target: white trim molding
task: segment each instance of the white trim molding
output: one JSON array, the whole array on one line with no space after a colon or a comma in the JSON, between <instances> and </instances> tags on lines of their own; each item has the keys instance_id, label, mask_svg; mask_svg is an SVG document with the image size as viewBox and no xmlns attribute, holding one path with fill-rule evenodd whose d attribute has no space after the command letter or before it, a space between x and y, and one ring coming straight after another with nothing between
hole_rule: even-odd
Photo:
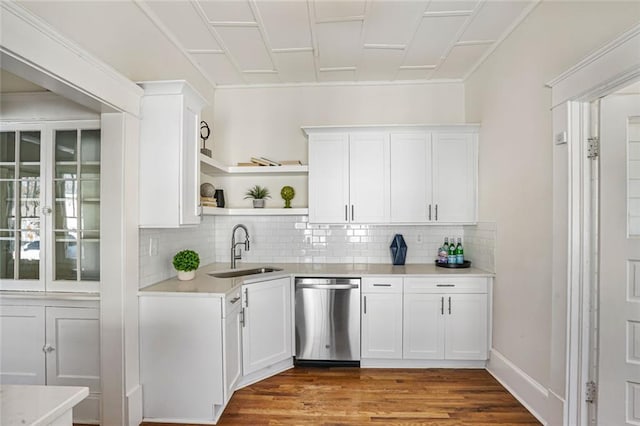
<instances>
[{"instance_id":1,"label":"white trim molding","mask_svg":"<svg viewBox=\"0 0 640 426\"><path fill-rule=\"evenodd\" d=\"M547 83L547 86L552 88L552 108L568 101L586 101L611 93L636 78L640 78L640 24L638 24L609 43L591 54L554 79Z\"/></svg>"},{"instance_id":2,"label":"white trim molding","mask_svg":"<svg viewBox=\"0 0 640 426\"><path fill-rule=\"evenodd\" d=\"M57 32L53 27L14 1L5 0L0 3L1 30L0 35L0 59L3 68L43 87L98 112L105 110L123 111L138 117L142 89L114 69Z\"/></svg>"},{"instance_id":3,"label":"white trim molding","mask_svg":"<svg viewBox=\"0 0 640 426\"><path fill-rule=\"evenodd\" d=\"M487 371L501 384L544 425L546 425L547 402L549 397L549 391L542 385L518 367L507 358L494 348L492 348L489 362L487 366Z\"/></svg>"}]
</instances>

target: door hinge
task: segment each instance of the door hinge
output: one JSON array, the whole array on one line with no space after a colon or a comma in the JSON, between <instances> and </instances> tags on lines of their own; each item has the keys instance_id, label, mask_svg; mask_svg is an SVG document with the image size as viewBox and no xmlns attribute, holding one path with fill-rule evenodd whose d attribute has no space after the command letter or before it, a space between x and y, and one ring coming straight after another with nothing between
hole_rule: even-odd
<instances>
[{"instance_id":1,"label":"door hinge","mask_svg":"<svg viewBox=\"0 0 640 426\"><path fill-rule=\"evenodd\" d=\"M588 403L594 403L597 395L597 384L593 381L587 381L585 387L585 401Z\"/></svg>"},{"instance_id":2,"label":"door hinge","mask_svg":"<svg viewBox=\"0 0 640 426\"><path fill-rule=\"evenodd\" d=\"M590 159L594 159L598 157L599 157L600 143L599 137L590 137L592 138L588 138L588 144L587 157Z\"/></svg>"}]
</instances>

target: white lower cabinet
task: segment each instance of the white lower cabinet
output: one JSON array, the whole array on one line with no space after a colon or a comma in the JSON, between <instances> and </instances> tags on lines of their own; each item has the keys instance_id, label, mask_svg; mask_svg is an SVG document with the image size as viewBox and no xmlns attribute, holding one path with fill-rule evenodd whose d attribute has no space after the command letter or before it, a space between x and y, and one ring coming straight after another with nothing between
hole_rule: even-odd
<instances>
[{"instance_id":1,"label":"white lower cabinet","mask_svg":"<svg viewBox=\"0 0 640 426\"><path fill-rule=\"evenodd\" d=\"M406 278L404 282L404 348L403 353L405 359L451 360L486 360L488 351L488 329L489 325L488 308L488 284L485 278L447 278Z\"/></svg>"},{"instance_id":2,"label":"white lower cabinet","mask_svg":"<svg viewBox=\"0 0 640 426\"><path fill-rule=\"evenodd\" d=\"M403 311L402 278L392 277L367 277L362 280L362 290L361 294L362 300L361 347L361 359L402 359L403 338L402 333Z\"/></svg>"},{"instance_id":3,"label":"white lower cabinet","mask_svg":"<svg viewBox=\"0 0 640 426\"><path fill-rule=\"evenodd\" d=\"M58 385L56 386L88 386L91 394L73 409L73 420L77 423L92 423L100 421L100 400L101 394L100 371L100 324L98 307L49 306L57 302L46 302L39 301L24 305L0 304L0 333L2 340L0 347L0 384Z\"/></svg>"},{"instance_id":4,"label":"white lower cabinet","mask_svg":"<svg viewBox=\"0 0 640 426\"><path fill-rule=\"evenodd\" d=\"M175 293L170 295L142 292L140 298L140 336L141 382L143 389L143 418L149 421L183 423L210 423L218 420L235 389L248 383L281 372L283 365L292 366L292 335L291 278L287 277L247 284L223 297Z\"/></svg>"},{"instance_id":5,"label":"white lower cabinet","mask_svg":"<svg viewBox=\"0 0 640 426\"><path fill-rule=\"evenodd\" d=\"M243 355L243 375L248 375L293 356L292 343L292 320L291 297L292 291L291 278L287 277L243 286L243 328L242 333Z\"/></svg>"}]
</instances>

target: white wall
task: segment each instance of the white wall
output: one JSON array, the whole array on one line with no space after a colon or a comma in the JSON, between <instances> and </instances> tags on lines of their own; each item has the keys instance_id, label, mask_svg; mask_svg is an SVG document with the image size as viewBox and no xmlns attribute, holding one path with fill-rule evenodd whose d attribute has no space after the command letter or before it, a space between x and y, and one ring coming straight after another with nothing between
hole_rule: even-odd
<instances>
[{"instance_id":1,"label":"white wall","mask_svg":"<svg viewBox=\"0 0 640 426\"><path fill-rule=\"evenodd\" d=\"M497 222L496 261L496 281L494 289L494 349L519 370L520 382L507 383L518 393L533 389L548 389L564 397L564 381L555 379L565 371L557 368L559 353L564 351L564 333L556 327L552 333L552 306L558 307L567 288L552 288L552 253L563 248L553 245L553 173L564 173L558 162L564 162L561 148L557 153L555 170L552 134L551 96L545 84L588 54L636 23L640 16L640 2L542 2L466 82L466 120L482 122L479 173L479 220ZM532 408L544 417L548 412L547 407L531 402ZM556 225L555 231L564 232L561 223ZM556 212L556 217L563 215L561 206ZM562 275L562 271L554 270L554 276Z\"/></svg>"}]
</instances>

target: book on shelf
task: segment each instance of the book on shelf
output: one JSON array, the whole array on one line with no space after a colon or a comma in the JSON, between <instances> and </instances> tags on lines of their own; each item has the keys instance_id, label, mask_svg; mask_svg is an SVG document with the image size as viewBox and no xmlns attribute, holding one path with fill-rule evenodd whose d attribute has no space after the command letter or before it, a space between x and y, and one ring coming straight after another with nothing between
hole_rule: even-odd
<instances>
[{"instance_id":1,"label":"book on shelf","mask_svg":"<svg viewBox=\"0 0 640 426\"><path fill-rule=\"evenodd\" d=\"M279 166L282 164L278 162L267 158L265 157L260 157L260 159L268 163L268 165L273 166Z\"/></svg>"},{"instance_id":2,"label":"book on shelf","mask_svg":"<svg viewBox=\"0 0 640 426\"><path fill-rule=\"evenodd\" d=\"M279 162L281 163L279 164L284 165L302 165L302 162L299 160L283 160Z\"/></svg>"},{"instance_id":3,"label":"book on shelf","mask_svg":"<svg viewBox=\"0 0 640 426\"><path fill-rule=\"evenodd\" d=\"M238 161L237 166L242 167L256 167L261 165L256 163L250 162L239 162Z\"/></svg>"},{"instance_id":4,"label":"book on shelf","mask_svg":"<svg viewBox=\"0 0 640 426\"><path fill-rule=\"evenodd\" d=\"M257 164L261 166L269 166L270 164L266 161L260 158L255 157L251 157L251 162Z\"/></svg>"}]
</instances>

